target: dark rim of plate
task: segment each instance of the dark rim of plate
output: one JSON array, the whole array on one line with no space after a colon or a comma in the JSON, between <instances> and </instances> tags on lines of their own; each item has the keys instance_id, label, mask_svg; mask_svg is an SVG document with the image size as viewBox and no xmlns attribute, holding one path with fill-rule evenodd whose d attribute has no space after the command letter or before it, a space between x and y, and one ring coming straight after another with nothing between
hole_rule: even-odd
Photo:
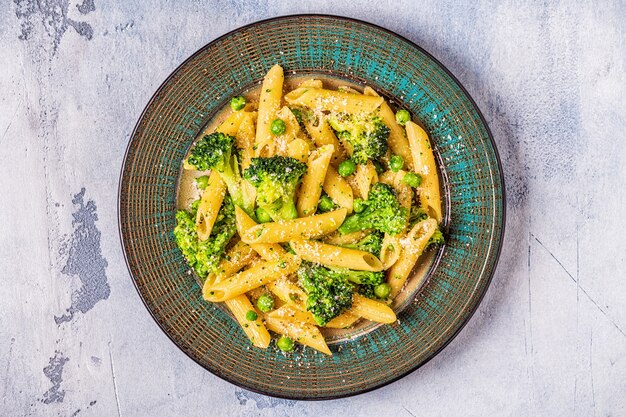
<instances>
[{"instance_id":1,"label":"dark rim of plate","mask_svg":"<svg viewBox=\"0 0 626 417\"><path fill-rule=\"evenodd\" d=\"M117 211L119 236L125 262L134 286L144 306L158 326L172 342L179 349L195 363L199 365L216 376L238 387L260 394L277 398L302 401L319 401L351 397L369 392L393 383L412 373L426 364L443 350L464 328L473 316L484 297L490 285L499 261L505 236L506 214L506 189L501 160L497 147L490 129L479 107L466 89L451 71L430 53L412 41L390 30L372 23L358 19L335 15L310 13L312 14L301 14L285 15L261 20L241 26L218 37L200 48L177 66L159 86L144 108L136 123L126 148L120 171L120 175L118 183L118 198ZM122 180L130 148L139 127L141 121L159 93L179 70L199 54L224 38L251 27L278 20L295 18L300 17L315 17L349 21L378 29L402 40L418 50L443 69L446 74L454 81L469 100L484 126L495 155L501 187L502 201L501 235L495 255L494 264L483 291L478 297L476 304L468 313L466 317L455 332L436 350L421 363L389 380L370 387L347 394L312 398L300 396L283 396L244 386L234 379L214 372L196 360L178 344L166 330L147 305L132 274L122 233L121 210L122 194Z\"/></svg>"}]
</instances>

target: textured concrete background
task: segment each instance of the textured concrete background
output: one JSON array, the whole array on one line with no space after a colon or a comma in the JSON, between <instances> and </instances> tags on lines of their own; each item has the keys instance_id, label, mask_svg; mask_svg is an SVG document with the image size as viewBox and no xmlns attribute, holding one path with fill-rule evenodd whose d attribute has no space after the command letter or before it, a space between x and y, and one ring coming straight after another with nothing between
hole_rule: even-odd
<instances>
[{"instance_id":1,"label":"textured concrete background","mask_svg":"<svg viewBox=\"0 0 626 417\"><path fill-rule=\"evenodd\" d=\"M0 11L0 416L153 416L206 415L279 416L286 415L423 416L484 415L626 416L626 215L626 146L626 5L622 2L472 2L472 6L409 0L288 2L41 0L4 0ZM508 189L507 238L498 271L482 305L467 327L436 359L404 379L374 392L349 399L314 403L279 400L248 393L207 373L178 350L156 326L138 298L123 261L116 224L116 189L123 153L135 122L155 89L183 59L219 35L258 19L301 12L319 12L351 16L377 23L411 39L440 59L463 82L486 116L502 156Z\"/></svg>"}]
</instances>

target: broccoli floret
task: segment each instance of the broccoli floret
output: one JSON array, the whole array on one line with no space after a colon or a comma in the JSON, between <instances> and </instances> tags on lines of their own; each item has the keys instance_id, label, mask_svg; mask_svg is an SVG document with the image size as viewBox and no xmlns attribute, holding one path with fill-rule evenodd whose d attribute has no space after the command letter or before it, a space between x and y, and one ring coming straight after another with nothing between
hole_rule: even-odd
<instances>
[{"instance_id":1,"label":"broccoli floret","mask_svg":"<svg viewBox=\"0 0 626 417\"><path fill-rule=\"evenodd\" d=\"M352 298L354 287L349 281L346 275L337 272L326 267L308 262L303 262L298 270L299 283L307 294L306 309L312 313L317 323L322 326L348 309L352 306Z\"/></svg>"},{"instance_id":2,"label":"broccoli floret","mask_svg":"<svg viewBox=\"0 0 626 417\"><path fill-rule=\"evenodd\" d=\"M377 230L375 230L360 241L356 243L345 245L345 247L364 251L368 252L378 257L380 256L381 248L382 250L383 233Z\"/></svg>"},{"instance_id":3,"label":"broccoli floret","mask_svg":"<svg viewBox=\"0 0 626 417\"><path fill-rule=\"evenodd\" d=\"M422 208L418 206L412 205L410 214L409 219L409 224L411 227L413 226L419 222L427 219L428 217L428 213Z\"/></svg>"},{"instance_id":4,"label":"broccoli floret","mask_svg":"<svg viewBox=\"0 0 626 417\"><path fill-rule=\"evenodd\" d=\"M344 222L339 228L340 233L345 234L361 230L370 229L374 229L394 235L400 233L406 227L408 213L406 208L402 207L398 201L394 189L388 185L381 183L375 183L370 191L364 210L347 217Z\"/></svg>"},{"instance_id":5,"label":"broccoli floret","mask_svg":"<svg viewBox=\"0 0 626 417\"><path fill-rule=\"evenodd\" d=\"M386 154L388 146L387 141L389 136L390 130L379 116L373 114L362 116L341 113L332 115L329 119L329 123L336 132L338 137L348 150L353 161L358 164L366 164L369 159L376 159Z\"/></svg>"},{"instance_id":6,"label":"broccoli floret","mask_svg":"<svg viewBox=\"0 0 626 417\"><path fill-rule=\"evenodd\" d=\"M233 200L234 204L240 207L250 215L254 215L254 202L244 193L242 185L242 179L238 156L234 137L220 132L215 132L203 137L194 147L190 152L187 162L199 170L204 170L215 169L219 174L227 186L228 191Z\"/></svg>"},{"instance_id":7,"label":"broccoli floret","mask_svg":"<svg viewBox=\"0 0 626 417\"><path fill-rule=\"evenodd\" d=\"M362 271L353 270L345 268L329 268L333 274L344 277L349 281L355 284L370 285L376 285L381 284L384 280L384 272Z\"/></svg>"},{"instance_id":8,"label":"broccoli floret","mask_svg":"<svg viewBox=\"0 0 626 417\"><path fill-rule=\"evenodd\" d=\"M237 233L233 201L230 196L226 196L223 202L215 222L208 239L204 241L199 241L195 225L196 210L192 207L192 212L181 210L176 213L177 225L173 231L176 242L184 257L200 278L204 279L211 272L215 272L217 267L225 252L225 249L231 238Z\"/></svg>"},{"instance_id":9,"label":"broccoli floret","mask_svg":"<svg viewBox=\"0 0 626 417\"><path fill-rule=\"evenodd\" d=\"M277 156L266 158L252 158L250 166L244 172L244 177L257 188L257 204L267 212L274 221L297 218L297 213L294 200L296 188L307 169L307 165L291 157Z\"/></svg>"},{"instance_id":10,"label":"broccoli floret","mask_svg":"<svg viewBox=\"0 0 626 417\"><path fill-rule=\"evenodd\" d=\"M439 228L437 228L434 233L429 240L426 246L426 248L430 248L432 246L436 246L444 244L445 242L443 234Z\"/></svg>"}]
</instances>

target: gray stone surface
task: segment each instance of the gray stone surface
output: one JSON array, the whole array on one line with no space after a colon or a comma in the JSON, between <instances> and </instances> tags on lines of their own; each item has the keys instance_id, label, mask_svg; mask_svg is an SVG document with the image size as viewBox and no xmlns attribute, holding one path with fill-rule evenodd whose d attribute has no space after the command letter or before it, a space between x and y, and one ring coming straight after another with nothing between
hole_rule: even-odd
<instances>
[{"instance_id":1,"label":"gray stone surface","mask_svg":"<svg viewBox=\"0 0 626 417\"><path fill-rule=\"evenodd\" d=\"M626 6L624 2L460 2L396 1L231 2L223 0L196 1L5 0L0 13L0 416L227 416L338 415L370 416L535 415L564 416L626 416L626 215L626 146ZM207 373L178 350L156 326L138 298L123 261L116 226L116 189L123 153L136 119L158 85L181 61L210 40L241 25L267 17L303 12L335 13L373 21L411 39L439 58L464 84L485 114L502 156L508 188L507 238L498 271L482 305L467 327L438 357L406 378L374 392L343 400L310 403L273 399L246 392Z\"/></svg>"}]
</instances>

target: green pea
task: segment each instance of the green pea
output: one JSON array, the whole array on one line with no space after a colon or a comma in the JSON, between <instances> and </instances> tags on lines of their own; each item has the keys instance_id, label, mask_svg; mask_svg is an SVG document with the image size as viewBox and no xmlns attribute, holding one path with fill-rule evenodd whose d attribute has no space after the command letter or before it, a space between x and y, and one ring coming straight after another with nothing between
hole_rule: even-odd
<instances>
[{"instance_id":1,"label":"green pea","mask_svg":"<svg viewBox=\"0 0 626 417\"><path fill-rule=\"evenodd\" d=\"M248 310L246 314L246 319L249 321L254 321L258 319L258 315L255 311L251 310Z\"/></svg>"},{"instance_id":2,"label":"green pea","mask_svg":"<svg viewBox=\"0 0 626 417\"><path fill-rule=\"evenodd\" d=\"M378 175L380 175L385 172L385 168L383 164L379 161L377 160L372 160L373 164Z\"/></svg>"},{"instance_id":3,"label":"green pea","mask_svg":"<svg viewBox=\"0 0 626 417\"><path fill-rule=\"evenodd\" d=\"M422 179L421 175L415 173L409 172L404 176L403 181L408 185L413 188L418 187L422 184Z\"/></svg>"},{"instance_id":4,"label":"green pea","mask_svg":"<svg viewBox=\"0 0 626 417\"><path fill-rule=\"evenodd\" d=\"M256 216L259 223L266 223L271 221L272 220L268 212L259 206L256 210Z\"/></svg>"},{"instance_id":5,"label":"green pea","mask_svg":"<svg viewBox=\"0 0 626 417\"><path fill-rule=\"evenodd\" d=\"M292 204L288 206L283 208L284 218L287 219L296 219L298 216L297 210L295 204Z\"/></svg>"},{"instance_id":6,"label":"green pea","mask_svg":"<svg viewBox=\"0 0 626 417\"><path fill-rule=\"evenodd\" d=\"M397 123L403 126L409 121L411 120L411 116L408 110L403 109L396 112L395 117Z\"/></svg>"},{"instance_id":7,"label":"green pea","mask_svg":"<svg viewBox=\"0 0 626 417\"><path fill-rule=\"evenodd\" d=\"M377 285L374 289L374 293L377 298L382 299L387 299L389 296L391 291L391 287L388 283L384 283Z\"/></svg>"},{"instance_id":8,"label":"green pea","mask_svg":"<svg viewBox=\"0 0 626 417\"><path fill-rule=\"evenodd\" d=\"M207 187L209 179L209 177L205 175L203 176L197 177L195 180L197 185L199 189L203 190Z\"/></svg>"},{"instance_id":9,"label":"green pea","mask_svg":"<svg viewBox=\"0 0 626 417\"><path fill-rule=\"evenodd\" d=\"M282 351L286 352L290 352L294 350L294 343L292 339L288 337L285 336L281 336L276 343L277 347Z\"/></svg>"},{"instance_id":10,"label":"green pea","mask_svg":"<svg viewBox=\"0 0 626 417\"><path fill-rule=\"evenodd\" d=\"M355 172L356 168L356 164L352 160L348 159L340 163L338 167L338 172L342 177L346 177L353 174Z\"/></svg>"},{"instance_id":11,"label":"green pea","mask_svg":"<svg viewBox=\"0 0 626 417\"><path fill-rule=\"evenodd\" d=\"M318 210L321 212L327 212L333 210L334 206L334 204L332 200L329 196L325 195L322 195L318 204Z\"/></svg>"},{"instance_id":12,"label":"green pea","mask_svg":"<svg viewBox=\"0 0 626 417\"><path fill-rule=\"evenodd\" d=\"M270 128L272 134L277 136L280 135L284 134L286 130L286 125L284 121L280 119L276 119L272 121Z\"/></svg>"},{"instance_id":13,"label":"green pea","mask_svg":"<svg viewBox=\"0 0 626 417\"><path fill-rule=\"evenodd\" d=\"M273 297L269 294L262 294L257 300L256 304L258 309L262 312L266 313L270 311L274 308L275 302Z\"/></svg>"},{"instance_id":14,"label":"green pea","mask_svg":"<svg viewBox=\"0 0 626 417\"><path fill-rule=\"evenodd\" d=\"M231 99L230 104L232 110L237 111L241 110L245 107L246 103L246 99L242 96L236 96Z\"/></svg>"},{"instance_id":15,"label":"green pea","mask_svg":"<svg viewBox=\"0 0 626 417\"><path fill-rule=\"evenodd\" d=\"M360 213L364 210L366 205L363 199L358 198L353 200L353 209L355 213Z\"/></svg>"},{"instance_id":16,"label":"green pea","mask_svg":"<svg viewBox=\"0 0 626 417\"><path fill-rule=\"evenodd\" d=\"M396 172L400 171L403 167L404 165L404 161L401 155L393 155L390 159L390 163L389 165L392 172Z\"/></svg>"}]
</instances>

